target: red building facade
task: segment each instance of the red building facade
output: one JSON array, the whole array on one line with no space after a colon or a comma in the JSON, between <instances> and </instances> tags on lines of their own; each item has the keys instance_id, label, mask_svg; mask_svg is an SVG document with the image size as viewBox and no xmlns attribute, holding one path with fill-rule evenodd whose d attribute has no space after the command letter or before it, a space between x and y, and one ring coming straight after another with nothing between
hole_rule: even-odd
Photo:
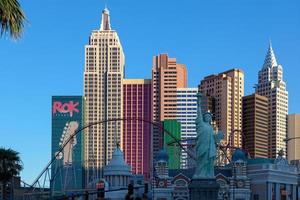
<instances>
[{"instance_id":1,"label":"red building facade","mask_svg":"<svg viewBox=\"0 0 300 200\"><path fill-rule=\"evenodd\" d=\"M134 120L125 120L123 124L123 148L125 160L132 168L132 172L135 174L143 174L145 179L148 180L150 175L150 167L151 159L150 155L151 149L151 124L146 122ZM151 121L151 80L139 79L130 79L123 81L123 114L124 118L136 118Z\"/></svg>"}]
</instances>

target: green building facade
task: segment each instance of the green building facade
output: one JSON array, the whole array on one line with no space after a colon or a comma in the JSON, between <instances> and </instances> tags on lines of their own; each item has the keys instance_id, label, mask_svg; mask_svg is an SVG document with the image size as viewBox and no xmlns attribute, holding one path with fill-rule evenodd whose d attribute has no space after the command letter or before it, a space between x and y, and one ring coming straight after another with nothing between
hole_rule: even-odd
<instances>
[{"instance_id":1,"label":"green building facade","mask_svg":"<svg viewBox=\"0 0 300 200\"><path fill-rule=\"evenodd\" d=\"M181 161L180 163L181 157L181 149L179 145L175 142L174 138L173 138L165 132L164 133L164 147L167 151L169 157L169 161L168 166L169 164L169 169L180 169L180 167ZM181 138L181 129L180 122L179 122L176 120L165 120L164 119L163 124L164 129L171 133L177 140L180 140Z\"/></svg>"}]
</instances>

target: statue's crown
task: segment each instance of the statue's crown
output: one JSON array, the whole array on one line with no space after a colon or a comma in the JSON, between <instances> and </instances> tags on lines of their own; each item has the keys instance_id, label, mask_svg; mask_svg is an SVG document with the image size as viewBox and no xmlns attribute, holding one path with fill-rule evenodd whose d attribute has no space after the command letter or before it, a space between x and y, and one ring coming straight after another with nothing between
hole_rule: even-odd
<instances>
[{"instance_id":1,"label":"statue's crown","mask_svg":"<svg viewBox=\"0 0 300 200\"><path fill-rule=\"evenodd\" d=\"M210 112L205 112L203 115L203 116L208 115L212 116L213 114Z\"/></svg>"}]
</instances>

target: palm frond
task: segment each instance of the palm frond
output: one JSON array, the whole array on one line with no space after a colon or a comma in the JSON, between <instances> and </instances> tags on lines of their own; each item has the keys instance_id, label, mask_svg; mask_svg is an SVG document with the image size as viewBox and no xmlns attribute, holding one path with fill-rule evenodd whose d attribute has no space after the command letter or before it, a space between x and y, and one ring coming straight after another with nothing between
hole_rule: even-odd
<instances>
[{"instance_id":1,"label":"palm frond","mask_svg":"<svg viewBox=\"0 0 300 200\"><path fill-rule=\"evenodd\" d=\"M13 39L17 39L21 36L23 31L24 23L26 19L24 12L23 12L19 3L18 0L0 0L0 34L1 36L6 33L9 33L10 35Z\"/></svg>"},{"instance_id":2,"label":"palm frond","mask_svg":"<svg viewBox=\"0 0 300 200\"><path fill-rule=\"evenodd\" d=\"M23 168L21 160L19 156L19 153L11 149L0 148L0 182L6 181L6 182L10 180L13 176L19 175L20 172Z\"/></svg>"}]
</instances>

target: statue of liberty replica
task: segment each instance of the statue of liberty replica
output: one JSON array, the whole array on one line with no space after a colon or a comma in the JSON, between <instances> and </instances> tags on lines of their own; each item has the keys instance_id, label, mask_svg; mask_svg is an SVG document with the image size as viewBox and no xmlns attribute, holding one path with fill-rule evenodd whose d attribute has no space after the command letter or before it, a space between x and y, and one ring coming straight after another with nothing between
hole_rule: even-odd
<instances>
[{"instance_id":1,"label":"statue of liberty replica","mask_svg":"<svg viewBox=\"0 0 300 200\"><path fill-rule=\"evenodd\" d=\"M212 118L212 114L208 112L202 114L201 105L201 100L202 96L200 92L197 95L197 117L195 122L196 126L197 137L196 142L196 166L194 175L189 186L191 200L197 199L200 200L218 200L218 194L219 186L216 180L214 174L214 165L216 157L216 145L223 137L222 133L215 134L215 133L211 124Z\"/></svg>"}]
</instances>

